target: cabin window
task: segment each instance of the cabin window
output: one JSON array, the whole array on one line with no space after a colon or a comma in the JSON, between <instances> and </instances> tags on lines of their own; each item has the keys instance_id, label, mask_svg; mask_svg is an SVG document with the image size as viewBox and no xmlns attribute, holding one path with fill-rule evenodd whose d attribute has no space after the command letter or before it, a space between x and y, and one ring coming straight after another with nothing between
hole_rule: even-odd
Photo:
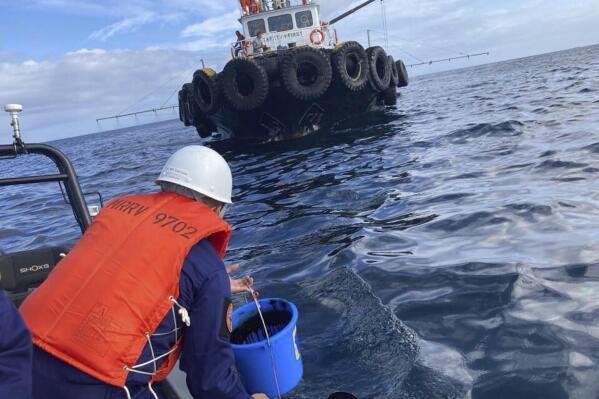
<instances>
[{"instance_id":1,"label":"cabin window","mask_svg":"<svg viewBox=\"0 0 599 399\"><path fill-rule=\"evenodd\" d=\"M281 32L288 31L293 29L293 20L291 14L286 14L282 15L275 16L268 18L268 24L270 32Z\"/></svg>"},{"instance_id":2,"label":"cabin window","mask_svg":"<svg viewBox=\"0 0 599 399\"><path fill-rule=\"evenodd\" d=\"M266 33L266 29L265 22L263 19L255 19L257 20L248 21L247 25L248 27L248 32L250 37L256 37L258 33L259 32Z\"/></svg>"},{"instance_id":3,"label":"cabin window","mask_svg":"<svg viewBox=\"0 0 599 399\"><path fill-rule=\"evenodd\" d=\"M313 21L312 12L310 11L302 11L295 14L296 22L296 24L299 29L311 27L313 26Z\"/></svg>"}]
</instances>

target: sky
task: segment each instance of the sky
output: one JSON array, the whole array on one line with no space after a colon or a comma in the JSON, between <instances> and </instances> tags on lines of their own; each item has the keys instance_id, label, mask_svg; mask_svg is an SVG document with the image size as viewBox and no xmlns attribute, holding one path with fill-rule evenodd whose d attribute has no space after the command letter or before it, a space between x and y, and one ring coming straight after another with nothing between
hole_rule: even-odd
<instances>
[{"instance_id":1,"label":"sky","mask_svg":"<svg viewBox=\"0 0 599 399\"><path fill-rule=\"evenodd\" d=\"M239 26L238 0L0 0L3 22L0 26L0 103L23 103L22 128L26 142L43 141L178 117L174 110L132 118L96 123L96 118L167 105L177 105L176 93L183 83L191 80L192 73L204 62L215 69L221 69L229 58L229 47ZM389 53L407 64L488 50L492 55L466 60L407 69L412 76L449 69L465 67L599 43L599 1L593 0L385 0L389 30ZM374 44L383 44L381 5L376 2L336 25L342 40L357 40L366 44L366 31L371 30ZM320 0L322 18L329 19L361 2L348 0ZM0 143L10 143L9 118L0 116Z\"/></svg>"}]
</instances>

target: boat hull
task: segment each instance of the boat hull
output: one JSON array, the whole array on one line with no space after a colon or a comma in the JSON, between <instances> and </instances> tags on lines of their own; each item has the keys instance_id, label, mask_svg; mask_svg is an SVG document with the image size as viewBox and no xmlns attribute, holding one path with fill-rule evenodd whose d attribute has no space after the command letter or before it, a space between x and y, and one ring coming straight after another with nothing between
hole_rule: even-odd
<instances>
[{"instance_id":1,"label":"boat hull","mask_svg":"<svg viewBox=\"0 0 599 399\"><path fill-rule=\"evenodd\" d=\"M321 97L314 101L301 101L292 97L279 85L273 85L268 98L263 105L252 111L238 111L225 104L217 113L206 117L208 123L224 138L234 138L251 140L274 141L283 140L301 137L314 133L320 129L329 127L340 121L355 115L370 111L376 106L379 95L368 87L358 92L352 92L342 87L332 87Z\"/></svg>"},{"instance_id":2,"label":"boat hull","mask_svg":"<svg viewBox=\"0 0 599 399\"><path fill-rule=\"evenodd\" d=\"M195 126L200 137L208 137L216 133L222 138L259 141L279 141L307 136L356 115L362 115L372 110L378 105L394 105L397 100L397 87L407 86L407 73L401 61L394 62L392 57L388 57L379 46L365 51L357 42L349 42L337 52L330 50L317 50L302 48L280 51L275 54L248 60L234 59L218 74L207 68L195 72L193 84L185 84L179 95L180 118L185 124ZM289 68L290 59L299 72L301 62L317 66L312 74L314 85L321 84L322 90L307 96L296 80L290 88ZM342 76L341 66L331 67L332 60L347 60L343 67L349 68L350 58L339 58L347 49L356 51L363 58L353 62L353 70L357 70L362 82L353 77ZM402 72L402 79L390 80L390 75L396 64ZM384 65L388 65L386 70L389 74L384 82L373 77L384 75ZM383 72L379 72L373 61L382 58ZM234 62L238 70L233 74L229 73L232 69L226 69ZM249 87L248 94L239 95L243 87ZM251 97L261 92L262 98ZM374 56L366 55L372 49ZM316 98L313 100L303 100L299 98ZM305 57L303 61L293 57Z\"/></svg>"}]
</instances>

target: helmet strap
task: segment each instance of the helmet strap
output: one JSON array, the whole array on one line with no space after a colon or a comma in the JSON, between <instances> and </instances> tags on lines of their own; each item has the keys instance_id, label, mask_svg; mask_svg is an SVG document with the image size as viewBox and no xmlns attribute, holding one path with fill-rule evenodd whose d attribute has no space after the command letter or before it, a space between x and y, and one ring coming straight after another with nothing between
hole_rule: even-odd
<instances>
[{"instance_id":1,"label":"helmet strap","mask_svg":"<svg viewBox=\"0 0 599 399\"><path fill-rule=\"evenodd\" d=\"M218 212L219 216L222 218L224 218L224 216L226 213L228 209L229 205L225 203L221 206L219 211Z\"/></svg>"}]
</instances>

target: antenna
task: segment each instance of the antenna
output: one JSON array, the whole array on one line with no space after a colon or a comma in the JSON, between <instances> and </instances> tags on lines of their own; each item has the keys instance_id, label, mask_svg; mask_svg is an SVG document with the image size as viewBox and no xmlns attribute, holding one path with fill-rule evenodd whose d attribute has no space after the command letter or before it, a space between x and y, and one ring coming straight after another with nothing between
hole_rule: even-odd
<instances>
[{"instance_id":1,"label":"antenna","mask_svg":"<svg viewBox=\"0 0 599 399\"><path fill-rule=\"evenodd\" d=\"M384 0L380 0L381 8L381 12L382 22L384 33L385 48L388 52L389 47L388 34L388 26L387 19L386 8Z\"/></svg>"},{"instance_id":2,"label":"antenna","mask_svg":"<svg viewBox=\"0 0 599 399\"><path fill-rule=\"evenodd\" d=\"M437 59L426 61L421 60L415 57L413 57L420 61L419 63L411 64L406 65L406 67L414 67L424 65L431 65L435 63L446 62L450 62L454 60L463 59L469 59L472 57L485 56L483 55L489 56L491 52L481 52L483 53L465 54L461 55L442 59ZM404 52L406 51L401 51Z\"/></svg>"},{"instance_id":3,"label":"antenna","mask_svg":"<svg viewBox=\"0 0 599 399\"><path fill-rule=\"evenodd\" d=\"M15 144L22 144L21 134L20 130L19 121L19 114L23 109L22 105L18 104L6 104L3 109L10 114L11 118L11 125L13 128L13 136Z\"/></svg>"}]
</instances>

